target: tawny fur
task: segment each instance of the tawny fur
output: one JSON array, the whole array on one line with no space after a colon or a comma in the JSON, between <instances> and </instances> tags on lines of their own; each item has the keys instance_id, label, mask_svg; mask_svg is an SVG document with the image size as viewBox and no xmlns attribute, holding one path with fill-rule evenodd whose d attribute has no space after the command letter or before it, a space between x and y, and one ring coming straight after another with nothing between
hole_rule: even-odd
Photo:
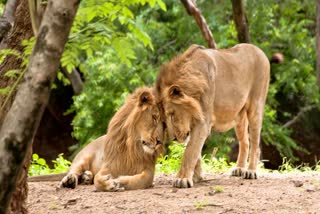
<instances>
[{"instance_id":1,"label":"tawny fur","mask_svg":"<svg viewBox=\"0 0 320 214\"><path fill-rule=\"evenodd\" d=\"M259 159L259 144L264 108L269 84L270 66L268 59L260 49L251 44L240 44L228 49L222 49L218 50L208 49L195 45L191 46L187 51L163 66L158 75L156 85L158 102L162 104L164 115L170 138L183 142L190 139L185 151L180 170L174 183L175 187L193 187L193 182L201 178L201 164L200 160L202 147L212 129L219 132L224 132L230 129L235 128L240 147L237 163L237 167L231 174L248 178L257 178L256 171ZM246 166L249 154L249 165L246 171ZM250 156L249 153L249 137L250 139Z\"/></svg>"},{"instance_id":2,"label":"tawny fur","mask_svg":"<svg viewBox=\"0 0 320 214\"><path fill-rule=\"evenodd\" d=\"M127 99L125 103L117 112L111 120L108 127L107 134L95 140L86 146L74 159L68 173L61 181L61 186L75 188L79 181L83 180L86 184L94 182L96 189L100 191L118 191L126 189L138 189L147 188L152 185L156 160L159 155L162 151L163 131L163 124L160 118L159 109L156 103L153 90L146 87L144 87L137 90L131 95Z\"/></svg>"}]
</instances>

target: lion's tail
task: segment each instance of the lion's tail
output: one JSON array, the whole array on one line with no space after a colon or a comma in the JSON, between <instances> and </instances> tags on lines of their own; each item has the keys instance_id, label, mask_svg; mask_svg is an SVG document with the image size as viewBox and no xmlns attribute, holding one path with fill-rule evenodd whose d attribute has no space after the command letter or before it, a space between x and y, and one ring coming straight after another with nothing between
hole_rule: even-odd
<instances>
[{"instance_id":1,"label":"lion's tail","mask_svg":"<svg viewBox=\"0 0 320 214\"><path fill-rule=\"evenodd\" d=\"M284 60L284 55L281 53L274 53L269 61L270 61L270 64L281 64Z\"/></svg>"}]
</instances>

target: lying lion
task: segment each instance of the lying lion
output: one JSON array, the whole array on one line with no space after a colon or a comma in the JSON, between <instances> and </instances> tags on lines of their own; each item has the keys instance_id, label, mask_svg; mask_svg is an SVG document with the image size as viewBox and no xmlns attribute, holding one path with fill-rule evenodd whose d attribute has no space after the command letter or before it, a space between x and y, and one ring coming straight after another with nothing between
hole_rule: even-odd
<instances>
[{"instance_id":1,"label":"lying lion","mask_svg":"<svg viewBox=\"0 0 320 214\"><path fill-rule=\"evenodd\" d=\"M268 59L260 49L251 44L240 44L228 49L222 49L218 50L206 49L196 45L191 46L187 51L162 67L157 78L156 85L158 100L162 105L165 115L169 138L188 143L183 158L181 168L174 183L175 187L184 188L193 186L193 182L201 179L201 151L204 143L212 129L219 132L224 132L234 127L240 146L236 168L231 172L235 176L242 176L249 179L257 179L256 172L260 154L259 143L265 103L268 90L270 71L270 65ZM248 156L249 154L249 164L246 170Z\"/></svg>"},{"instance_id":2,"label":"lying lion","mask_svg":"<svg viewBox=\"0 0 320 214\"><path fill-rule=\"evenodd\" d=\"M60 182L61 187L75 188L78 183L90 184L94 183L97 190L102 191L115 191L141 189L152 186L154 176L156 160L163 148L162 142L163 140L163 124L160 119L159 111L152 89L144 87L135 91L132 95L128 97L124 105L118 111L110 121L107 134L93 141L80 151L74 159L67 174Z\"/></svg>"}]
</instances>

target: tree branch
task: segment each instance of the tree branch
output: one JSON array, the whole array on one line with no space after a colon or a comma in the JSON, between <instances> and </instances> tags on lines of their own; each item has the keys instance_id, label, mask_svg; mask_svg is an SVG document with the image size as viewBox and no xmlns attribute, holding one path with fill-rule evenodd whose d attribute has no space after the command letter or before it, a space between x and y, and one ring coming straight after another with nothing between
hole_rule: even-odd
<instances>
[{"instance_id":1,"label":"tree branch","mask_svg":"<svg viewBox=\"0 0 320 214\"><path fill-rule=\"evenodd\" d=\"M28 0L29 9L31 22L33 31L35 36L39 33L38 32L41 22L43 14L45 8L44 3L42 6L42 1L40 0Z\"/></svg>"},{"instance_id":2,"label":"tree branch","mask_svg":"<svg viewBox=\"0 0 320 214\"><path fill-rule=\"evenodd\" d=\"M32 145L32 140L38 127L45 107L48 101L52 84L56 76L60 61L61 56L80 1L78 0L49 0L47 8L40 27L39 32L32 54L26 75L23 82L18 90L16 97L11 108L5 118L0 131L0 213L6 213L13 190L14 191L18 175L20 173L22 164L26 156Z\"/></svg>"},{"instance_id":3,"label":"tree branch","mask_svg":"<svg viewBox=\"0 0 320 214\"><path fill-rule=\"evenodd\" d=\"M311 110L315 107L317 106L315 105L310 105L312 106L308 106L301 109L295 117L291 120L287 122L283 125L284 128L288 128L295 124L296 123L302 118L305 113Z\"/></svg>"},{"instance_id":4,"label":"tree branch","mask_svg":"<svg viewBox=\"0 0 320 214\"><path fill-rule=\"evenodd\" d=\"M233 17L235 24L237 32L238 40L241 43L250 43L250 36L249 32L248 21L245 12L243 2L242 0L231 0L232 4L233 12Z\"/></svg>"},{"instance_id":5,"label":"tree branch","mask_svg":"<svg viewBox=\"0 0 320 214\"><path fill-rule=\"evenodd\" d=\"M211 32L206 22L206 21L201 12L196 6L196 0L181 0L182 3L186 9L188 14L191 16L193 16L196 21L196 22L200 29L202 34L205 39L207 43L209 48L215 49L217 48L213 37Z\"/></svg>"},{"instance_id":6,"label":"tree branch","mask_svg":"<svg viewBox=\"0 0 320 214\"><path fill-rule=\"evenodd\" d=\"M75 95L79 95L81 92L83 88L83 82L81 78L80 73L75 69L73 69L71 73L68 72L65 67L62 67L61 70L62 72L69 80L73 89Z\"/></svg>"}]
</instances>

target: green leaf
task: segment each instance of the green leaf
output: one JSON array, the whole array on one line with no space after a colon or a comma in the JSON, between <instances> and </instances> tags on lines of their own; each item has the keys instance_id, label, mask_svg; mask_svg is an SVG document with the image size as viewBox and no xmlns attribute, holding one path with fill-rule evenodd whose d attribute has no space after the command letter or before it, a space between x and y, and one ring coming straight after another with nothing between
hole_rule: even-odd
<instances>
[{"instance_id":1,"label":"green leaf","mask_svg":"<svg viewBox=\"0 0 320 214\"><path fill-rule=\"evenodd\" d=\"M3 87L5 88L0 88L0 95L6 95L4 96L8 95L12 87L13 86L8 85L10 86Z\"/></svg>"},{"instance_id":2,"label":"green leaf","mask_svg":"<svg viewBox=\"0 0 320 214\"><path fill-rule=\"evenodd\" d=\"M163 11L167 11L167 9L165 3L161 0L157 0L157 3Z\"/></svg>"},{"instance_id":3,"label":"green leaf","mask_svg":"<svg viewBox=\"0 0 320 214\"><path fill-rule=\"evenodd\" d=\"M4 75L6 77L12 78L16 78L22 71L21 69L15 69L7 71Z\"/></svg>"}]
</instances>

